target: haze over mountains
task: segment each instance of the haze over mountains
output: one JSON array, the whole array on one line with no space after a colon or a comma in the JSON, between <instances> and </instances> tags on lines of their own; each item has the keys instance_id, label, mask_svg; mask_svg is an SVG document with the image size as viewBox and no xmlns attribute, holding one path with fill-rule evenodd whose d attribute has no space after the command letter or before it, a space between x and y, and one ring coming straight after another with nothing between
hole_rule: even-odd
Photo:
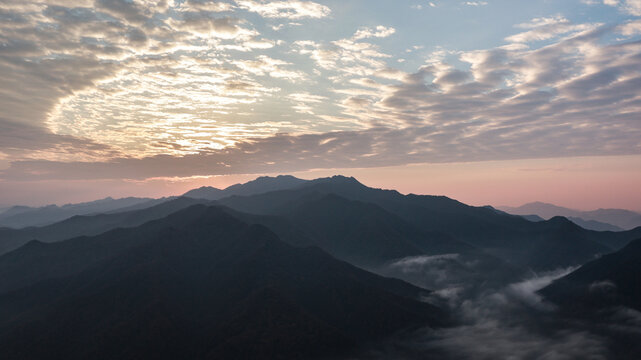
<instances>
[{"instance_id":1,"label":"haze over mountains","mask_svg":"<svg viewBox=\"0 0 641 360\"><path fill-rule=\"evenodd\" d=\"M42 207L12 206L0 213L0 226L4 226L14 228L19 228L31 226L42 226L47 225L78 215L84 215L104 213L129 208L134 208L138 206L148 206L166 200L164 199L138 198L132 197L128 198L114 199L109 197L104 199L89 202L74 204L67 204L62 206L50 205Z\"/></svg>"},{"instance_id":2,"label":"haze over mountains","mask_svg":"<svg viewBox=\"0 0 641 360\"><path fill-rule=\"evenodd\" d=\"M603 300L592 300L590 289L596 283L626 289L604 305L618 307L617 314L636 312L640 254L636 251L641 228L615 232L588 230L563 217L527 218L486 207L470 206L443 196L403 195L393 190L372 189L349 177L337 176L306 181L286 175L273 178L263 177L222 190L209 187L192 190L180 197L140 201L94 215L77 215L49 225L17 229L0 228L0 341L10 356L27 359L136 358L289 358L314 357L492 359L518 354L517 358L584 358L594 355L625 359L634 353L633 335L595 329L591 318L563 310L572 304L603 305ZM630 332L641 329L628 319ZM559 314L550 303L559 305ZM626 349L613 350L615 344Z\"/></svg>"},{"instance_id":3,"label":"haze over mountains","mask_svg":"<svg viewBox=\"0 0 641 360\"><path fill-rule=\"evenodd\" d=\"M566 217L584 228L601 231L612 231L629 230L641 226L641 214L629 210L619 209L600 209L589 211L582 211L561 207L551 204L539 202L533 202L517 207L511 207L503 206L497 208L506 212L517 215L537 215L544 219L548 219L557 216L561 216Z\"/></svg>"},{"instance_id":4,"label":"haze over mountains","mask_svg":"<svg viewBox=\"0 0 641 360\"><path fill-rule=\"evenodd\" d=\"M93 238L80 238L49 245L34 241L17 251L0 258L1 294L0 343L5 344L3 353L11 358L94 358L105 359L162 358L166 359L214 357L218 358L315 357L329 355L364 341L375 340L412 325L445 325L445 314L438 308L418 300L421 293L427 292L398 280L385 279L336 260L314 248L296 248L285 244L265 227L245 224L215 207L193 206L162 219L128 230L115 230ZM33 260L44 258L48 261L39 264Z\"/></svg>"},{"instance_id":5,"label":"haze over mountains","mask_svg":"<svg viewBox=\"0 0 641 360\"><path fill-rule=\"evenodd\" d=\"M61 221L77 215L88 215L115 212L121 212L146 208L176 198L174 197L156 199L131 197L118 199L107 198L89 202L74 204L68 204L60 206L54 205L49 205L41 207L17 206L0 209L0 227L7 227L16 229L33 226L40 227ZM260 177L250 182L243 184L235 184L223 190L208 186L203 187L189 191L182 196L192 198L214 200L233 195L246 195L289 188L305 183L307 181L291 176L282 175L275 177Z\"/></svg>"}]
</instances>

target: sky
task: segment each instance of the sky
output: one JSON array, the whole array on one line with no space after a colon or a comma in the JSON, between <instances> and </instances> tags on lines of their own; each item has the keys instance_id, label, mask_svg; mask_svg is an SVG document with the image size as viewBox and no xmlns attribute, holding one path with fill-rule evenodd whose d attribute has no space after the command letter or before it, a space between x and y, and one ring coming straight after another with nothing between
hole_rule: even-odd
<instances>
[{"instance_id":1,"label":"sky","mask_svg":"<svg viewBox=\"0 0 641 360\"><path fill-rule=\"evenodd\" d=\"M177 195L195 186L210 185L221 187L261 175L289 173L305 178L338 174L354 176L368 185L415 193L447 195L475 205L515 205L538 200L581 209L615 207L641 210L641 60L641 0L551 0L423 1L377 0L330 1L194 0L0 0L0 206L78 202L104 197Z\"/></svg>"}]
</instances>

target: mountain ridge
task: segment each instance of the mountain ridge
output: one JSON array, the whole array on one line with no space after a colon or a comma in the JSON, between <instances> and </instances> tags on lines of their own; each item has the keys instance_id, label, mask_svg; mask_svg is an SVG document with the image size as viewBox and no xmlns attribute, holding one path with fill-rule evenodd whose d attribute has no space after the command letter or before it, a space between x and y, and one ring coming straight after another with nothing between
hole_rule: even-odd
<instances>
[{"instance_id":1,"label":"mountain ridge","mask_svg":"<svg viewBox=\"0 0 641 360\"><path fill-rule=\"evenodd\" d=\"M518 215L537 215L547 219L554 216L564 216L570 218L577 218L582 220L584 225L590 226L590 221L594 221L626 230L630 230L635 228L641 226L641 213L624 209L607 209L603 208L587 211L577 210L542 202L531 202L518 207L514 207L502 206L498 208L506 212ZM593 230L615 230L613 229L607 229L602 226Z\"/></svg>"},{"instance_id":2,"label":"mountain ridge","mask_svg":"<svg viewBox=\"0 0 641 360\"><path fill-rule=\"evenodd\" d=\"M209 186L203 186L199 188L191 190L181 195L185 197L200 198L210 200L217 200L226 197L236 195L251 195L266 192L292 188L306 183L307 180L300 179L290 175L279 175L275 177L263 176L245 183L231 185L224 189L220 189Z\"/></svg>"},{"instance_id":3,"label":"mountain ridge","mask_svg":"<svg viewBox=\"0 0 641 360\"><path fill-rule=\"evenodd\" d=\"M103 213L133 206L154 200L150 198L143 198L131 197L116 199L108 197L101 199L84 203L66 204L61 206L53 205L48 205L40 207L14 206L0 213L0 227L21 228L32 226L45 226L78 215L88 215L98 213Z\"/></svg>"},{"instance_id":4,"label":"mountain ridge","mask_svg":"<svg viewBox=\"0 0 641 360\"><path fill-rule=\"evenodd\" d=\"M353 349L358 343L377 340L409 327L430 325L441 326L447 322L445 313L436 307L418 300L421 293L430 293L399 280L384 278L335 259L316 247L296 248L283 242L264 226L246 224L217 207L196 205L132 229L117 229L95 237L85 237L49 244L31 242L17 250L0 257L0 342L7 345L3 351L7 356L25 359L52 358L111 358L130 359L153 356L160 359L172 359L182 355L191 358L278 358L332 356ZM36 263L39 269L33 268L35 258L48 258L46 262Z\"/></svg>"}]
</instances>

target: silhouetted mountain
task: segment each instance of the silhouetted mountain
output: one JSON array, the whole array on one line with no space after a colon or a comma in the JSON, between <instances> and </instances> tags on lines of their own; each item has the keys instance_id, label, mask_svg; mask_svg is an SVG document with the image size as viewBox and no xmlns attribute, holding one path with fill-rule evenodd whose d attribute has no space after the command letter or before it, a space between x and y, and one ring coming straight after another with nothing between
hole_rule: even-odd
<instances>
[{"instance_id":1,"label":"silhouetted mountain","mask_svg":"<svg viewBox=\"0 0 641 360\"><path fill-rule=\"evenodd\" d=\"M306 180L299 179L295 177L287 175L280 175L276 177L260 177L252 181L242 184L236 184L228 187L222 190L212 187L206 186L189 191L182 196L188 197L215 200L234 195L251 195L273 191L288 189L294 188L307 182Z\"/></svg>"},{"instance_id":2,"label":"silhouetted mountain","mask_svg":"<svg viewBox=\"0 0 641 360\"><path fill-rule=\"evenodd\" d=\"M539 202L533 202L517 207L500 207L500 209L509 213L519 215L524 215L535 214L547 219L556 216L561 216L583 220L584 223L574 222L587 229L602 231L614 231L618 228L625 230L629 230L637 227L641 227L641 214L632 211L620 209L601 209L590 211L582 211L561 207L551 204ZM614 226L614 228L609 229L600 224L593 223L593 221Z\"/></svg>"},{"instance_id":3,"label":"silhouetted mountain","mask_svg":"<svg viewBox=\"0 0 641 360\"><path fill-rule=\"evenodd\" d=\"M641 238L630 243L622 249L589 262L573 272L561 278L539 291L543 297L559 306L557 317L568 320L572 324L608 340L608 347L611 353L608 358L615 359L637 359L641 351L641 344L639 335L641 314L641 258Z\"/></svg>"},{"instance_id":4,"label":"silhouetted mountain","mask_svg":"<svg viewBox=\"0 0 641 360\"><path fill-rule=\"evenodd\" d=\"M219 197L224 197L223 190L214 187L208 186L204 186L199 188L191 190L182 195L185 197L189 197L191 198L200 199L215 200L221 198Z\"/></svg>"},{"instance_id":5,"label":"silhouetted mountain","mask_svg":"<svg viewBox=\"0 0 641 360\"><path fill-rule=\"evenodd\" d=\"M438 254L473 251L473 247L442 234L424 232L413 225L375 205L347 199L334 194L313 194L306 198L277 214L304 231L312 245L318 246L334 256L355 264L367 266L379 265L384 262L404 257L425 254Z\"/></svg>"},{"instance_id":6,"label":"silhouetted mountain","mask_svg":"<svg viewBox=\"0 0 641 360\"><path fill-rule=\"evenodd\" d=\"M537 215L520 215L524 218L529 221L536 222L544 221L546 220Z\"/></svg>"},{"instance_id":7,"label":"silhouetted mountain","mask_svg":"<svg viewBox=\"0 0 641 360\"><path fill-rule=\"evenodd\" d=\"M447 254L460 254L457 258L451 260L450 267L465 268L465 279L475 278L479 284L504 284L510 281L516 281L526 270L507 263L469 244L462 242L442 233L425 231L376 205L356 200L349 200L332 192L305 191L300 187L300 197L288 197L289 192L277 192L275 197L265 194L268 204L241 197L234 197L219 201L223 203L249 200L241 213L233 214L248 222L262 224L268 227L286 241L297 246L317 246L338 258L379 273L400 277L396 272L390 270L388 265L406 258ZM315 183L325 183L327 179L314 180ZM473 269L459 262L474 264ZM248 212L257 212L263 215L248 215ZM271 211L263 211L268 207L276 207ZM343 181L338 176L331 181ZM410 279L417 284L423 284L415 279ZM279 203L281 199L289 202ZM278 194L285 196L279 199Z\"/></svg>"},{"instance_id":8,"label":"silhouetted mountain","mask_svg":"<svg viewBox=\"0 0 641 360\"><path fill-rule=\"evenodd\" d=\"M253 224L262 224L278 234L285 241L297 246L317 246L338 258L363 266L379 265L383 262L404 257L428 253L433 254L440 254L448 252L465 252L471 250L471 246L457 241L445 235L434 233L426 233L375 205L352 201L333 195L319 194L309 198L291 211L275 216L264 216L233 212L234 216ZM88 216L77 216L59 223L40 228L12 229L0 229L0 250L6 252L14 249L31 240L36 239L43 242L53 242L84 235L95 235L120 227L133 227L148 221L160 218L192 205L208 201L183 197L146 209L136 211Z\"/></svg>"},{"instance_id":9,"label":"silhouetted mountain","mask_svg":"<svg viewBox=\"0 0 641 360\"><path fill-rule=\"evenodd\" d=\"M476 264L474 274L467 272L466 277L475 276L482 282L500 280L513 281L525 270L515 268L481 250L443 234L424 231L376 205L347 199L333 194L312 193L274 215L257 215L225 209L228 213L248 223L264 225L274 232L284 241L296 246L317 246L338 258L376 272L388 273L385 264L407 257L456 253L462 255L451 263L463 261ZM81 235L96 235L115 228L136 226L150 220L157 219L194 204L208 201L200 199L180 198L147 209L122 213L75 217L47 227L16 230L10 229L0 229L0 249L6 252L34 239L46 242L58 241Z\"/></svg>"},{"instance_id":10,"label":"silhouetted mountain","mask_svg":"<svg viewBox=\"0 0 641 360\"><path fill-rule=\"evenodd\" d=\"M344 198L374 204L404 220L424 232L445 234L517 265L541 270L573 265L579 265L601 253L606 253L618 248L634 238L639 230L621 233L615 237L614 233L595 233L581 228L566 219L553 219L541 222L531 222L521 217L506 214L491 208L469 206L443 196L403 195L395 191L368 188L352 178L336 177L313 180L295 189L272 192L250 196L237 196L221 199L220 203L240 211L258 214L275 215L285 214L298 206L313 194L335 194Z\"/></svg>"},{"instance_id":11,"label":"silhouetted mountain","mask_svg":"<svg viewBox=\"0 0 641 360\"><path fill-rule=\"evenodd\" d=\"M154 199L149 199L149 200L134 204L129 206L118 208L114 210L106 211L100 213L109 214L121 212L126 212L145 209L173 200L180 198L179 196L168 196L170 197L165 197Z\"/></svg>"},{"instance_id":12,"label":"silhouetted mountain","mask_svg":"<svg viewBox=\"0 0 641 360\"><path fill-rule=\"evenodd\" d=\"M641 264L641 238L630 243L619 251L605 255L582 266L578 269L564 277L557 280L540 291L545 297L573 312L587 312L596 310L600 308L616 306L625 306L641 311Z\"/></svg>"},{"instance_id":13,"label":"silhouetted mountain","mask_svg":"<svg viewBox=\"0 0 641 360\"><path fill-rule=\"evenodd\" d=\"M0 255L15 249L32 240L38 240L42 242L54 242L84 235L88 236L97 235L112 229L138 226L146 222L164 217L172 213L193 205L209 202L207 200L186 198L186 197L163 202L157 205L142 209L115 213L84 216L75 216L61 222L42 227L31 227L22 229L0 228Z\"/></svg>"},{"instance_id":14,"label":"silhouetted mountain","mask_svg":"<svg viewBox=\"0 0 641 360\"><path fill-rule=\"evenodd\" d=\"M90 202L63 205L63 206L50 205L42 207L32 207L16 206L11 208L0 214L0 227L21 228L32 226L42 226L50 224L78 215L84 215L109 212L147 202L154 200L149 198L131 198L113 199L110 197L107 198Z\"/></svg>"},{"instance_id":15,"label":"silhouetted mountain","mask_svg":"<svg viewBox=\"0 0 641 360\"><path fill-rule=\"evenodd\" d=\"M342 259L369 267L378 262L422 254L434 255L446 252L461 253L467 247L502 259L522 268L547 269L584 263L600 253L606 253L620 248L632 239L641 236L641 228L625 232L596 232L584 230L568 221L553 220L534 223L489 207L472 207L442 196L402 195L395 191L367 188L354 179L339 176L310 181L289 190L276 191L249 196L233 196L220 200L220 203L244 213L259 215L250 221L263 224L279 234L283 240L298 245L316 245ZM77 217L49 227L17 230L0 229L0 251L11 250L32 239L49 242L81 235L95 235L114 228L136 226L150 220L160 218L194 203L185 198L144 210L87 217ZM261 178L268 183L280 178ZM325 195L335 195L332 202L330 197L320 202ZM292 179L284 176L285 182ZM372 245L363 249L364 244Z\"/></svg>"},{"instance_id":16,"label":"silhouetted mountain","mask_svg":"<svg viewBox=\"0 0 641 360\"><path fill-rule=\"evenodd\" d=\"M95 237L84 237L51 244L32 242L17 250L0 257L0 340L5 358L36 359L141 359L215 358L270 359L301 358L339 355L363 343L376 341L408 327L445 324L446 318L441 310L417 299L426 291L398 280L383 278L334 259L317 248L295 248L281 241L268 229L259 225L248 225L218 208L196 205L135 228L114 230Z\"/></svg>"}]
</instances>

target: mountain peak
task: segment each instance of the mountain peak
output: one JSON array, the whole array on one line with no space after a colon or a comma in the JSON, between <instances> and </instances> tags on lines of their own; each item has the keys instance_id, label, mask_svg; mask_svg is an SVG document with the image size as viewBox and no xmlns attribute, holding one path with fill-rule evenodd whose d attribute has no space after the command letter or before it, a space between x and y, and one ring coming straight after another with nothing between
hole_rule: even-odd
<instances>
[{"instance_id":1,"label":"mountain peak","mask_svg":"<svg viewBox=\"0 0 641 360\"><path fill-rule=\"evenodd\" d=\"M577 226L577 225L567 218L563 216L554 216L548 220L548 223L555 225L562 226L570 226L574 227Z\"/></svg>"},{"instance_id":2,"label":"mountain peak","mask_svg":"<svg viewBox=\"0 0 641 360\"><path fill-rule=\"evenodd\" d=\"M323 178L319 178L315 180L312 181L318 183L322 183L343 184L352 185L365 186L355 178L353 177L349 177L341 175L334 175L334 176Z\"/></svg>"},{"instance_id":3,"label":"mountain peak","mask_svg":"<svg viewBox=\"0 0 641 360\"><path fill-rule=\"evenodd\" d=\"M571 221L565 217L563 216L555 216L551 218L547 221L553 222L560 223L570 223Z\"/></svg>"},{"instance_id":4,"label":"mountain peak","mask_svg":"<svg viewBox=\"0 0 641 360\"><path fill-rule=\"evenodd\" d=\"M234 184L222 190L212 187L206 186L186 192L183 196L194 198L198 198L212 200L216 200L235 195L245 196L294 188L307 182L307 180L300 179L290 175L280 175L275 177L265 176L261 176L255 179L245 183Z\"/></svg>"},{"instance_id":5,"label":"mountain peak","mask_svg":"<svg viewBox=\"0 0 641 360\"><path fill-rule=\"evenodd\" d=\"M360 183L357 179L353 177L349 177L341 175L335 175L331 178L335 180L340 180L350 182L355 182L360 184Z\"/></svg>"}]
</instances>

